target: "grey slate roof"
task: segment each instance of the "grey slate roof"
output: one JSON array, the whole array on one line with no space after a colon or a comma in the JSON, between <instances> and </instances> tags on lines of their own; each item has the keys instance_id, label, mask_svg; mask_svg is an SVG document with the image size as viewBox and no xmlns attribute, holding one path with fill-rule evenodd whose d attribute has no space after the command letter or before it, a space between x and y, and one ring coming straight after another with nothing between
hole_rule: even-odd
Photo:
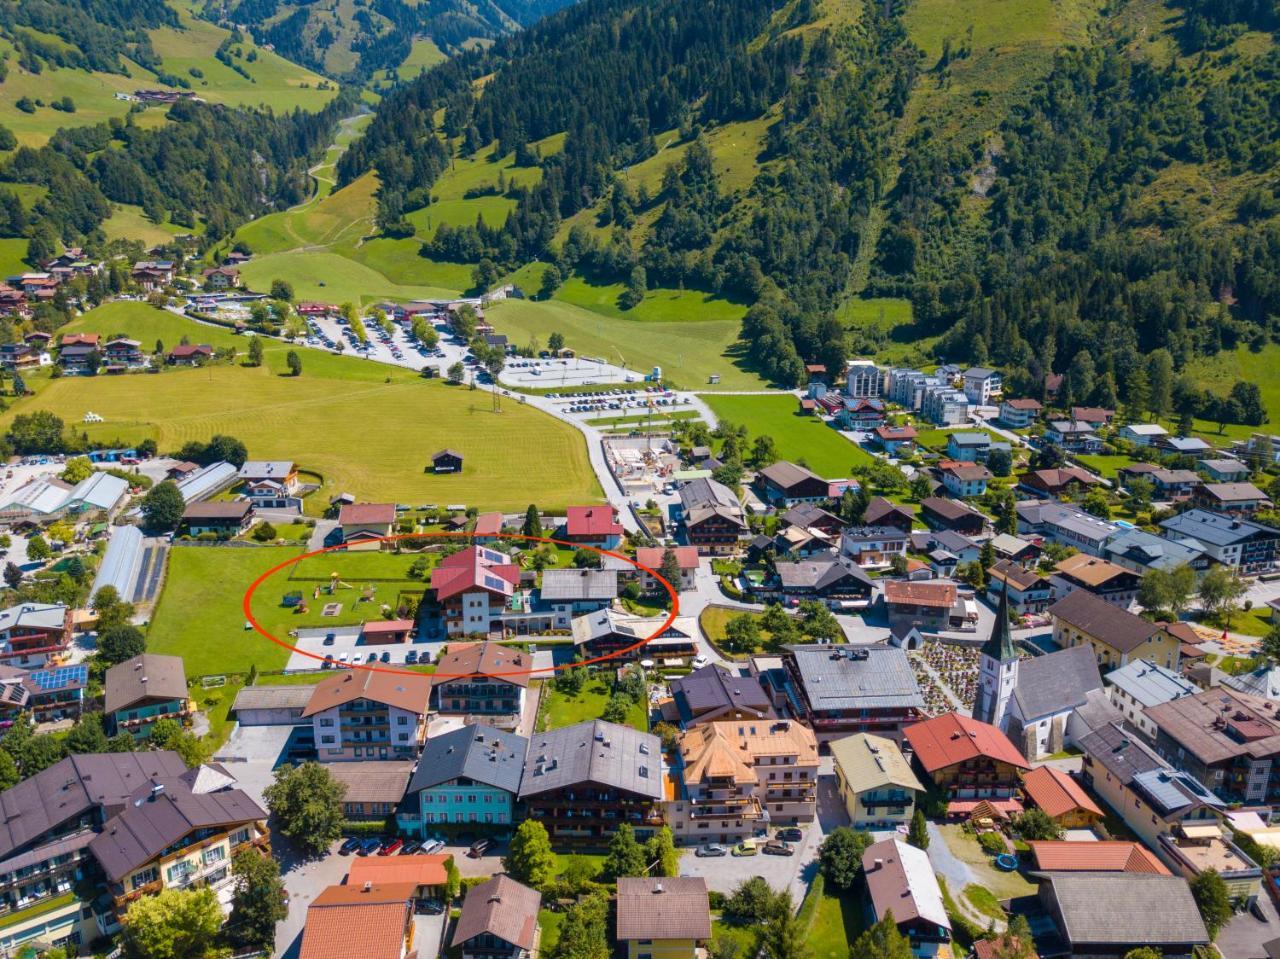
<instances>
[{"instance_id":1,"label":"grey slate roof","mask_svg":"<svg viewBox=\"0 0 1280 959\"><path fill-rule=\"evenodd\" d=\"M1198 687L1177 673L1144 659L1128 662L1124 667L1110 671L1105 678L1107 683L1115 686L1144 707L1155 706L1183 696L1192 695L1199 691ZM1254 690L1237 686L1241 691L1250 692ZM1240 679L1247 679L1252 673Z\"/></svg>"},{"instance_id":2,"label":"grey slate roof","mask_svg":"<svg viewBox=\"0 0 1280 959\"><path fill-rule=\"evenodd\" d=\"M519 794L522 799L550 791L585 783L610 786L657 800L664 796L661 742L657 736L597 719L537 734L529 742Z\"/></svg>"},{"instance_id":3,"label":"grey slate roof","mask_svg":"<svg viewBox=\"0 0 1280 959\"><path fill-rule=\"evenodd\" d=\"M815 710L882 708L924 708L924 701L905 651L897 647L882 645L852 647L845 645L815 645L788 645L787 651L794 661L809 702Z\"/></svg>"},{"instance_id":4,"label":"grey slate roof","mask_svg":"<svg viewBox=\"0 0 1280 959\"><path fill-rule=\"evenodd\" d=\"M518 792L528 744L523 736L482 725L470 725L428 739L408 788L410 794L462 778L514 794Z\"/></svg>"},{"instance_id":5,"label":"grey slate roof","mask_svg":"<svg viewBox=\"0 0 1280 959\"><path fill-rule=\"evenodd\" d=\"M1280 539L1280 532L1257 523L1242 519L1237 519L1200 509L1193 509L1184 513L1164 519L1160 524L1166 535L1192 539L1215 546L1226 546L1244 541L1258 534Z\"/></svg>"},{"instance_id":6,"label":"grey slate roof","mask_svg":"<svg viewBox=\"0 0 1280 959\"><path fill-rule=\"evenodd\" d=\"M1128 785L1139 774L1153 770L1163 769L1166 765L1156 753L1115 722L1098 728L1081 739L1079 745L1082 750L1112 775L1117 777L1122 785Z\"/></svg>"},{"instance_id":7,"label":"grey slate roof","mask_svg":"<svg viewBox=\"0 0 1280 959\"><path fill-rule=\"evenodd\" d=\"M1027 719L1056 714L1076 707L1084 703L1088 691L1102 688L1102 681L1091 646L1081 645L1020 661L1014 696L1023 717Z\"/></svg>"},{"instance_id":8,"label":"grey slate roof","mask_svg":"<svg viewBox=\"0 0 1280 959\"><path fill-rule=\"evenodd\" d=\"M1166 816L1190 807L1207 806L1220 809L1225 805L1218 797L1188 774L1170 767L1145 771L1134 776L1131 786L1146 797L1151 807Z\"/></svg>"},{"instance_id":9,"label":"grey slate roof","mask_svg":"<svg viewBox=\"0 0 1280 959\"><path fill-rule=\"evenodd\" d=\"M549 569L543 572L539 596L543 601L558 602L589 600L611 601L618 596L617 570L568 568L570 569Z\"/></svg>"},{"instance_id":10,"label":"grey slate roof","mask_svg":"<svg viewBox=\"0 0 1280 959\"><path fill-rule=\"evenodd\" d=\"M1104 553L1108 559L1124 558L1147 567L1168 570L1193 562L1202 555L1202 551L1172 540L1163 538L1142 530L1128 529L1118 533L1107 542Z\"/></svg>"},{"instance_id":11,"label":"grey slate roof","mask_svg":"<svg viewBox=\"0 0 1280 959\"><path fill-rule=\"evenodd\" d=\"M714 709L735 706L766 715L772 715L770 699L754 676L739 677L717 664L710 664L685 676L671 680L670 689L680 717L686 722Z\"/></svg>"},{"instance_id":12,"label":"grey slate roof","mask_svg":"<svg viewBox=\"0 0 1280 959\"><path fill-rule=\"evenodd\" d=\"M873 587L873 582L863 569L849 558L832 554L828 556L817 556L794 563L776 562L775 567L781 586L785 589L801 588L823 590L831 587L847 577L865 586L868 591Z\"/></svg>"},{"instance_id":13,"label":"grey slate roof","mask_svg":"<svg viewBox=\"0 0 1280 959\"><path fill-rule=\"evenodd\" d=\"M1057 901L1064 936L1075 950L1091 944L1153 945L1208 944L1209 938L1187 883L1182 877L1140 873L1047 872L1042 874L1051 886L1051 894Z\"/></svg>"},{"instance_id":14,"label":"grey slate roof","mask_svg":"<svg viewBox=\"0 0 1280 959\"><path fill-rule=\"evenodd\" d=\"M232 710L237 713L243 710L264 709L305 709L314 691L309 685L276 685L249 686L242 688L237 694L233 703Z\"/></svg>"}]
</instances>

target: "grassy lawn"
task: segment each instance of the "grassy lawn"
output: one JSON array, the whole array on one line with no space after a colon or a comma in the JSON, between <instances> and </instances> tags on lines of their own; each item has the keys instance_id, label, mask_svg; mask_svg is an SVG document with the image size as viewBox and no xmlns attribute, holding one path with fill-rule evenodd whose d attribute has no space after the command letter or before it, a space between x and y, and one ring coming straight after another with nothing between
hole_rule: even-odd
<instances>
[{"instance_id":1,"label":"grassy lawn","mask_svg":"<svg viewBox=\"0 0 1280 959\"><path fill-rule=\"evenodd\" d=\"M1117 478L1118 471L1140 461L1133 457L1122 455L1090 454L1072 454L1072 458L1081 465L1105 478L1113 480Z\"/></svg>"},{"instance_id":2,"label":"grassy lawn","mask_svg":"<svg viewBox=\"0 0 1280 959\"><path fill-rule=\"evenodd\" d=\"M768 435L774 439L780 459L802 462L819 475L831 479L848 477L855 465L872 462L872 456L816 417L799 414L797 399L788 393L775 396L754 395L710 396L703 397L719 419L747 425L751 436Z\"/></svg>"},{"instance_id":3,"label":"grassy lawn","mask_svg":"<svg viewBox=\"0 0 1280 959\"><path fill-rule=\"evenodd\" d=\"M667 382L691 389L760 390L768 385L751 369L739 340L740 322L733 320L696 320L647 323L627 318L611 317L556 299L549 301L508 300L494 305L485 315L498 331L507 334L512 342L523 345L532 339L544 344L551 332L561 332L568 346L582 355L600 357L642 372L659 365ZM720 375L719 387L707 385L711 373Z\"/></svg>"},{"instance_id":4,"label":"grassy lawn","mask_svg":"<svg viewBox=\"0 0 1280 959\"><path fill-rule=\"evenodd\" d=\"M115 204L113 213L103 224L103 229L108 239L138 240L149 246L158 245L170 242L176 234L193 232L188 228L169 223L157 224L146 218L141 207L127 204Z\"/></svg>"},{"instance_id":5,"label":"grassy lawn","mask_svg":"<svg viewBox=\"0 0 1280 959\"><path fill-rule=\"evenodd\" d=\"M501 414L492 412L489 394L425 380L409 370L302 348L303 374L296 378L283 375L288 345L273 340L266 347L262 368L229 365L92 379L69 377L33 383L38 395L13 404L0 418L1 430L19 413L46 408L94 440L133 442L152 436L164 452L221 432L239 437L255 458L287 458L323 478L321 490L306 500L309 513L322 511L333 494L347 490L366 500L423 503L467 502L487 509L522 510L530 500L528 466L514 451L536 449L545 468L538 479L538 501L545 509L601 500L602 494L589 463L583 437L571 427L514 400L505 401ZM244 338L134 303L118 303L84 315L72 328L127 333L151 348L157 338L172 346L184 332L194 341L246 347ZM423 472L427 455L446 446L458 448L467 459L463 474L439 477ZM103 416L103 423L81 424L88 410Z\"/></svg>"},{"instance_id":6,"label":"grassy lawn","mask_svg":"<svg viewBox=\"0 0 1280 959\"><path fill-rule=\"evenodd\" d=\"M1273 627L1270 617L1270 608L1264 605L1254 607L1247 611L1241 608L1236 610L1228 621L1226 617L1205 615L1202 620L1205 624L1217 628L1228 628L1231 632L1260 637L1267 635Z\"/></svg>"},{"instance_id":7,"label":"grassy lawn","mask_svg":"<svg viewBox=\"0 0 1280 959\"><path fill-rule=\"evenodd\" d=\"M807 944L813 959L847 959L850 948L865 928L863 905L857 895L843 895L827 892L820 875L814 882L800 910L799 917L802 923L807 923Z\"/></svg>"},{"instance_id":8,"label":"grassy lawn","mask_svg":"<svg viewBox=\"0 0 1280 959\"><path fill-rule=\"evenodd\" d=\"M1190 365L1188 371L1201 385L1221 395L1227 394L1237 379L1257 384L1261 392L1263 404L1269 415L1272 428L1280 419L1280 377L1275 376L1275 372L1280 366L1280 345L1269 344L1257 353L1242 345L1232 352L1223 352ZM1221 434L1217 424L1205 421L1196 421L1196 431L1210 442L1222 443L1224 438L1247 438L1251 433L1268 428L1242 425L1228 425Z\"/></svg>"},{"instance_id":9,"label":"grassy lawn","mask_svg":"<svg viewBox=\"0 0 1280 959\"><path fill-rule=\"evenodd\" d=\"M414 40L409 54L398 69L402 78L407 79L445 60L446 56L430 38L422 38Z\"/></svg>"},{"instance_id":10,"label":"grassy lawn","mask_svg":"<svg viewBox=\"0 0 1280 959\"><path fill-rule=\"evenodd\" d=\"M737 955L741 957L751 957L756 955L759 949L761 927L757 925L746 924L721 917L716 917L713 913L712 934L713 939L730 940L738 944ZM840 959L846 959L847 953Z\"/></svg>"},{"instance_id":11,"label":"grassy lawn","mask_svg":"<svg viewBox=\"0 0 1280 959\"><path fill-rule=\"evenodd\" d=\"M241 274L248 287L257 290L268 290L273 279L283 279L291 283L298 299L311 299L334 303L350 302L365 305L384 300L403 301L418 299L452 299L459 291L438 286L393 283L384 275L371 267L335 252L323 251L291 251L255 257L241 268Z\"/></svg>"},{"instance_id":12,"label":"grassy lawn","mask_svg":"<svg viewBox=\"0 0 1280 959\"><path fill-rule=\"evenodd\" d=\"M5 238L0 240L0 276L6 277L23 273L31 268L25 262L28 246L28 240L24 238Z\"/></svg>"},{"instance_id":13,"label":"grassy lawn","mask_svg":"<svg viewBox=\"0 0 1280 959\"><path fill-rule=\"evenodd\" d=\"M555 298L610 317L655 322L673 322L731 320L740 323L746 311L746 305L722 297L693 290L655 290L648 293L642 301L629 311L622 310L617 304L626 287L623 283L597 284L576 276L567 280L556 292Z\"/></svg>"},{"instance_id":14,"label":"grassy lawn","mask_svg":"<svg viewBox=\"0 0 1280 959\"><path fill-rule=\"evenodd\" d=\"M976 909L989 918L1005 921L1006 915L995 896L985 887L978 885L968 885L963 891L964 898Z\"/></svg>"},{"instance_id":15,"label":"grassy lawn","mask_svg":"<svg viewBox=\"0 0 1280 959\"><path fill-rule=\"evenodd\" d=\"M261 670L283 669L290 653L252 630L246 630L241 598L251 582L266 570L299 554L297 547L225 548L178 546L171 551L165 585L148 630L148 651L184 656L188 676L247 672L253 664ZM405 575L413 556L388 553L331 553L279 573L256 591L252 610L263 626L287 642L290 629L350 625L382 618L382 603L394 605L402 592L420 594L425 584ZM335 570L350 587L312 599L315 586L327 586L329 573ZM285 592L302 590L308 611L302 614L281 605ZM338 616L321 615L326 602L342 603ZM374 585L377 594L372 602L361 602L362 589ZM197 696L216 695L218 690L201 690ZM264 684L275 684L280 677L263 679ZM193 608L202 611L199 617L190 616Z\"/></svg>"},{"instance_id":16,"label":"grassy lawn","mask_svg":"<svg viewBox=\"0 0 1280 959\"><path fill-rule=\"evenodd\" d=\"M591 679L577 696L570 696L557 690L549 683L543 684L542 693L546 703L540 707L542 729L553 729L571 725L586 720L599 718L603 712L610 695L609 687L603 680ZM648 730L647 708L643 702L632 706L625 724L641 730Z\"/></svg>"},{"instance_id":17,"label":"grassy lawn","mask_svg":"<svg viewBox=\"0 0 1280 959\"><path fill-rule=\"evenodd\" d=\"M964 832L958 824L944 824L939 827L952 854L970 866L979 885L995 898L1000 900L1033 894L1037 887L1017 872L1003 872L995 869L989 856L983 851L973 836Z\"/></svg>"},{"instance_id":18,"label":"grassy lawn","mask_svg":"<svg viewBox=\"0 0 1280 959\"><path fill-rule=\"evenodd\" d=\"M540 951L549 954L553 952L559 940L561 928L565 917L565 913L553 912L544 908L539 911L538 921L541 932Z\"/></svg>"},{"instance_id":19,"label":"grassy lawn","mask_svg":"<svg viewBox=\"0 0 1280 959\"><path fill-rule=\"evenodd\" d=\"M250 75L250 80L216 59L214 53L230 32L212 23L189 14L178 6L181 16L181 29L161 28L150 31L153 46L168 72L185 77L191 82L193 91L206 100L231 106L269 106L278 113L296 109L319 110L336 95L336 84L329 83L329 90L318 89L323 77L272 52L257 46L248 38L233 47L233 61ZM204 74L202 80L188 73L193 66ZM256 52L256 59L250 63L248 59L251 51ZM241 50L242 56L234 57L235 49Z\"/></svg>"},{"instance_id":20,"label":"grassy lawn","mask_svg":"<svg viewBox=\"0 0 1280 959\"><path fill-rule=\"evenodd\" d=\"M699 624L705 636L718 647L722 647L725 637L725 630L729 621L739 615L748 615L757 620L763 617L762 613L722 606L708 605L703 610L699 617ZM762 650L769 639L768 631L761 630L762 644Z\"/></svg>"},{"instance_id":21,"label":"grassy lawn","mask_svg":"<svg viewBox=\"0 0 1280 959\"><path fill-rule=\"evenodd\" d=\"M205 689L198 682L189 688L190 696L208 719L210 727L205 739L216 749L225 743L230 734L232 724L229 718L229 714L237 694L244 684L243 679L239 677L232 677L222 686Z\"/></svg>"}]
</instances>

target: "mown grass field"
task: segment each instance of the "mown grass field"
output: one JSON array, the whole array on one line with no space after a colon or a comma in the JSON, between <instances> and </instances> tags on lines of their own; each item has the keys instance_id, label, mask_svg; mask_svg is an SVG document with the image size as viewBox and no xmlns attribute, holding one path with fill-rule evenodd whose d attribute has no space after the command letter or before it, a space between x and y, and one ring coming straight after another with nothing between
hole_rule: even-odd
<instances>
[{"instance_id":1,"label":"mown grass field","mask_svg":"<svg viewBox=\"0 0 1280 959\"><path fill-rule=\"evenodd\" d=\"M1218 424L1205 421L1197 421L1196 428L1211 442L1223 443L1223 438L1245 438L1261 429L1268 429L1273 432L1280 421L1280 378L1276 375L1280 367L1280 346L1269 344L1257 353L1243 346L1197 362L1189 368L1190 374L1203 386L1225 396L1236 381L1240 380L1257 384L1261 392L1262 402L1269 415L1268 427L1253 427L1242 425L1228 425L1220 434Z\"/></svg>"},{"instance_id":2,"label":"mown grass field","mask_svg":"<svg viewBox=\"0 0 1280 959\"><path fill-rule=\"evenodd\" d=\"M336 84L328 83L329 89L319 89L324 77L256 45L247 37L232 49L241 49L242 57L233 57L233 62L244 69L252 79L248 79L216 59L214 54L229 32L221 27L192 15L179 4L175 4L180 11L181 29L165 27L150 31L152 44L168 72L185 77L191 84L192 91L208 101L235 106L268 106L278 113L296 109L319 110L337 94ZM194 67L205 75L199 78L189 72ZM257 54L253 63L247 59L252 51Z\"/></svg>"},{"instance_id":3,"label":"mown grass field","mask_svg":"<svg viewBox=\"0 0 1280 959\"><path fill-rule=\"evenodd\" d=\"M545 706L540 707L541 729L556 729L590 719L599 718L609 698L609 690L605 682L591 678L575 697L556 690L551 683L544 683L542 694L547 700ZM648 719L645 702L631 706L625 724L641 730L648 730Z\"/></svg>"},{"instance_id":4,"label":"mown grass field","mask_svg":"<svg viewBox=\"0 0 1280 959\"><path fill-rule=\"evenodd\" d=\"M170 242L176 234L199 232L167 222L162 224L156 224L147 218L140 207L128 204L114 204L114 212L102 225L108 240L137 240L148 246L158 245Z\"/></svg>"},{"instance_id":5,"label":"mown grass field","mask_svg":"<svg viewBox=\"0 0 1280 959\"><path fill-rule=\"evenodd\" d=\"M21 145L37 147L43 145L57 129L91 125L116 117L124 117L132 104L115 98L116 93L131 93L141 85L155 85L154 76L136 65L130 65L131 75L118 75L66 68L45 67L40 74L32 74L20 68L11 44L0 39L0 55L8 54L9 73L0 88L0 122L12 131ZM71 97L76 106L76 113L57 112L46 104L65 95ZM24 97L43 100L47 106L37 108L33 114L18 110L16 103Z\"/></svg>"},{"instance_id":6,"label":"mown grass field","mask_svg":"<svg viewBox=\"0 0 1280 959\"><path fill-rule=\"evenodd\" d=\"M401 78L408 79L448 58L430 38L421 38L414 41L409 54L398 68Z\"/></svg>"},{"instance_id":7,"label":"mown grass field","mask_svg":"<svg viewBox=\"0 0 1280 959\"><path fill-rule=\"evenodd\" d=\"M241 601L250 584L267 570L300 554L299 547L221 548L177 545L171 550L164 588L148 629L147 644L150 652L184 656L188 676L247 672L254 664L261 670L284 668L290 653L246 626ZM254 594L253 614L265 628L287 643L290 630L328 626L350 626L383 618L383 603L394 607L401 594L421 595L425 584L406 575L415 557L407 554L379 553L330 553L305 562L314 564L306 570L293 566L267 580ZM312 599L315 586L327 586L329 572L338 572L342 581L352 586ZM303 591L306 614L281 605L286 592ZM325 603L341 603L341 610L335 618L320 615ZM360 600L364 586L376 588L376 598L367 602ZM201 610L199 617L190 615L193 609Z\"/></svg>"},{"instance_id":8,"label":"mown grass field","mask_svg":"<svg viewBox=\"0 0 1280 959\"><path fill-rule=\"evenodd\" d=\"M855 465L873 461L870 455L816 417L799 414L797 397L790 395L708 395L703 397L719 419L746 426L752 439L761 435L772 436L781 459L803 463L825 479L847 478Z\"/></svg>"},{"instance_id":9,"label":"mown grass field","mask_svg":"<svg viewBox=\"0 0 1280 959\"><path fill-rule=\"evenodd\" d=\"M767 383L751 369L739 340L740 322L733 320L697 320L648 323L627 318L610 317L555 299L548 301L510 300L494 305L486 314L491 323L514 343L523 345L531 339L544 344L552 331L562 333L568 346L582 355L602 357L614 363L622 361L630 368L643 372L656 365L661 367L666 381L688 389L757 390L766 388ZM719 386L707 386L711 373L720 375Z\"/></svg>"},{"instance_id":10,"label":"mown grass field","mask_svg":"<svg viewBox=\"0 0 1280 959\"><path fill-rule=\"evenodd\" d=\"M609 317L651 322L729 321L740 323L747 310L746 304L699 291L658 289L648 293L642 301L630 310L623 311L617 303L626 288L622 283L597 284L575 275L565 281L555 294L555 299L578 306Z\"/></svg>"},{"instance_id":11,"label":"mown grass field","mask_svg":"<svg viewBox=\"0 0 1280 959\"><path fill-rule=\"evenodd\" d=\"M28 241L24 238L2 238L0 242L0 275L6 277L22 273L30 269L24 259L27 253Z\"/></svg>"},{"instance_id":12,"label":"mown grass field","mask_svg":"<svg viewBox=\"0 0 1280 959\"><path fill-rule=\"evenodd\" d=\"M589 463L583 439L572 427L508 398L501 413L492 412L489 394L425 380L411 371L302 348L303 375L296 378L285 375L286 343L268 342L263 368L218 364L200 369L92 378L70 377L33 383L38 395L14 404L0 418L1 430L18 414L42 408L56 413L70 426L102 441L156 439L162 451L176 449L186 441L223 433L240 437L255 458L291 459L323 478L322 489L308 500L308 512L320 512L331 495L346 490L365 500L419 503L469 503L485 509L523 509L533 498L546 508L600 501L602 494ZM128 333L150 349L158 337L171 347L185 333L194 342L233 343L243 351L248 341L135 303L119 303L82 317L72 328ZM459 449L467 460L462 475L438 477L423 471L432 452L446 446ZM535 482L521 452L537 449L540 471ZM102 424L82 424L88 410L105 418Z\"/></svg>"}]
</instances>

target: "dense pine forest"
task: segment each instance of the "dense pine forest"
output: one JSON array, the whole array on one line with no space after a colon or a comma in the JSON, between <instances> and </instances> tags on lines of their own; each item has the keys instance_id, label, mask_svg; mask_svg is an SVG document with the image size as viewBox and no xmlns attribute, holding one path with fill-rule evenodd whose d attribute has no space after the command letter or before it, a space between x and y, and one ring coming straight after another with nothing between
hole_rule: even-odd
<instances>
[{"instance_id":1,"label":"dense pine forest","mask_svg":"<svg viewBox=\"0 0 1280 959\"><path fill-rule=\"evenodd\" d=\"M950 84L952 65L968 55L963 35L928 60L903 26L908 1L856 3L845 18L813 0L723 0L704 4L587 0L483 51L457 57L384 98L374 122L339 164L343 183L371 169L380 175L379 226L390 235L406 232L405 213L430 204L432 184L452 160L498 140L497 157L514 151L517 164L542 168L532 186L507 188L519 204L503 225L440 226L424 251L432 258L513 269L535 259L553 262L556 274L727 293L752 302L741 333L762 372L783 385L800 382L805 361L838 364L858 343L835 318L836 308L851 295L903 296L914 305L915 333L950 360L1001 364L1032 390L1048 371L1066 372L1073 399L1121 400L1145 355L1166 349L1176 365L1241 344L1258 345L1280 336L1280 165L1280 56L1270 36L1241 55L1236 39L1278 29L1274 2L1189 0L1168 7L1174 53L1163 62L1136 52L1138 0L1101 7L1083 42L1064 44L1041 75L1016 92L991 129L954 125L929 94ZM770 122L750 187L731 192L719 185L702 139L721 124L757 118ZM634 191L619 174L652 154L661 130L694 142L654 191ZM1224 188L1197 203L1163 195L1165 181L1188 169L1211 171ZM538 142L563 133L563 147L542 154Z\"/></svg>"}]
</instances>

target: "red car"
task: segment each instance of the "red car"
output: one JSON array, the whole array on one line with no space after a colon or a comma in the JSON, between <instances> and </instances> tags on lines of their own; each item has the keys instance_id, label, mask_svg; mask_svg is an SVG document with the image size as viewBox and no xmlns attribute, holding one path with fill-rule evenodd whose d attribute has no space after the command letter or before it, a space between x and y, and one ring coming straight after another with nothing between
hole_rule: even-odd
<instances>
[{"instance_id":1,"label":"red car","mask_svg":"<svg viewBox=\"0 0 1280 959\"><path fill-rule=\"evenodd\" d=\"M397 853L404 844L404 840L400 838L395 838L382 846L378 853L379 856L388 856Z\"/></svg>"}]
</instances>

